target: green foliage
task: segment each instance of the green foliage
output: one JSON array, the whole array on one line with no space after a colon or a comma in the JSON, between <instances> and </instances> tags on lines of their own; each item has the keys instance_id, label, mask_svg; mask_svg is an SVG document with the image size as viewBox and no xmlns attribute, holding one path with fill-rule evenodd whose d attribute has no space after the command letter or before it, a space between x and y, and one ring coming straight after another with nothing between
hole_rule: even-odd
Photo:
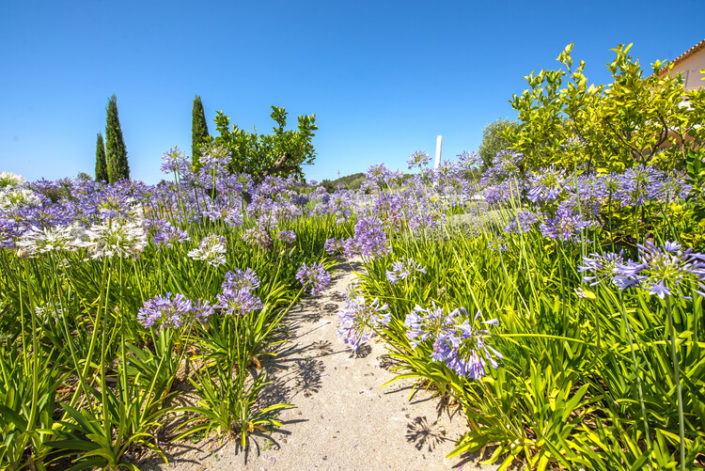
<instances>
[{"instance_id":1,"label":"green foliage","mask_svg":"<svg viewBox=\"0 0 705 471\"><path fill-rule=\"evenodd\" d=\"M271 430L281 426L275 413L287 404L261 405L261 389L266 385L267 369L257 359L272 355L273 347L282 341L282 322L291 306L300 299L302 289L295 276L302 263L326 262L324 244L328 237L340 237L351 231L350 223L337 225L333 216L282 221L279 229L295 230L298 238L290 245L276 239L269 249L249 246L242 239L243 231L258 224L246 218L243 227L230 227L221 223L188 223L189 242L159 249L151 243L138 258L92 260L81 252L55 251L36 257L19 258L15 251L0 249L0 335L0 469L44 469L50 463L64 469L139 469L129 456L148 447L163 457L156 434L166 426L173 432L180 423L182 436L219 429L221 438L235 436L242 447L254 438L266 438ZM226 271L241 267L254 269L262 283L256 293L265 307L236 318L216 311L206 322L188 322L180 327L146 328L137 322L137 314L144 301L168 292L215 303ZM215 268L186 256L204 236L216 233L225 237L228 249L226 266ZM176 408L177 401L189 380L194 380L194 408ZM184 220L156 204L147 210L165 215L172 224L182 226ZM55 198L64 200L71 195L60 193Z\"/></svg>"},{"instance_id":2,"label":"green foliage","mask_svg":"<svg viewBox=\"0 0 705 471\"><path fill-rule=\"evenodd\" d=\"M62 380L61 370L55 362L56 358L55 352L39 350L31 357L4 343L0 347L0 468L12 470L21 469L23 464L31 463L35 469L42 469L46 460L48 431L54 424L53 415L56 405L56 391Z\"/></svg>"},{"instance_id":3,"label":"green foliage","mask_svg":"<svg viewBox=\"0 0 705 471\"><path fill-rule=\"evenodd\" d=\"M685 91L681 77L672 77L667 74L669 67L657 62L653 64L651 74L645 76L638 61L628 54L631 46L620 46L614 50L616 57L608 66L613 81L607 85L589 85L584 72L585 62L581 61L575 69L570 55L573 45L569 44L557 58L564 68L557 70L544 70L526 77L529 87L521 96L514 95L511 101L513 108L518 111L519 127L507 135L514 149L524 154L524 161L531 170L554 164L568 169L583 168L590 170L619 171L637 164L657 166L664 169L683 168L685 156L703 141L702 121L705 101L702 90ZM683 100L689 101L691 106L681 106Z\"/></svg>"},{"instance_id":4,"label":"green foliage","mask_svg":"<svg viewBox=\"0 0 705 471\"><path fill-rule=\"evenodd\" d=\"M296 130L285 130L287 119L287 113L284 108L272 106L271 116L277 125L273 127L273 133L268 135L247 132L234 125L230 129L230 119L222 111L218 111L215 121L217 130L219 134L214 140L215 144L223 147L231 153L231 162L229 168L234 173L248 173L256 183L268 176L294 176L303 178L302 164L313 164L316 155L315 150L311 141L317 128L315 124L315 115L306 116L302 115L298 117L298 126Z\"/></svg>"},{"instance_id":5,"label":"green foliage","mask_svg":"<svg viewBox=\"0 0 705 471\"><path fill-rule=\"evenodd\" d=\"M365 181L366 177L365 173L357 173L337 178L333 180L324 179L321 183L322 186L325 187L328 192L332 192L338 189L338 186L341 185L348 189L353 190L359 189L363 182Z\"/></svg>"},{"instance_id":6,"label":"green foliage","mask_svg":"<svg viewBox=\"0 0 705 471\"><path fill-rule=\"evenodd\" d=\"M207 124L201 98L200 96L196 95L193 102L192 117L192 162L193 168L196 172L200 168L199 161L202 154L202 147L205 143L209 135Z\"/></svg>"},{"instance_id":7,"label":"green foliage","mask_svg":"<svg viewBox=\"0 0 705 471\"><path fill-rule=\"evenodd\" d=\"M498 152L511 149L511 142L504 136L512 133L518 126L517 122L501 118L487 125L483 131L483 137L482 142L478 151L483 163L483 170L490 166L493 159Z\"/></svg>"},{"instance_id":8,"label":"green foliage","mask_svg":"<svg viewBox=\"0 0 705 471\"><path fill-rule=\"evenodd\" d=\"M109 102L107 110L106 137L106 156L108 179L110 183L130 179L130 172L127 158L127 154L119 121L116 96L112 95Z\"/></svg>"},{"instance_id":9,"label":"green foliage","mask_svg":"<svg viewBox=\"0 0 705 471\"><path fill-rule=\"evenodd\" d=\"M360 288L370 299L376 297L388 304L393 315L388 325L375 328L399 363L399 377L419 378L431 388L454 399L462 408L470 426L453 455L482 450L489 444L495 446L485 463L502 462L501 470L518 461L531 469L547 469L556 466L567 469L675 469L679 463L692 463L705 441L705 395L705 367L702 337L703 303L698 294L692 299L673 299L672 310L643 290L617 291L615 287L601 285L586 291L577 269L584 251L580 246L547 241L539 233L503 234L504 252L492 247L497 226L505 227L512 210L491 215L481 211L476 216L479 232L470 238L463 226L448 225L437 238L404 233L394 236L391 256L365 263L368 274ZM462 306L470 314L480 310L486 318L498 318L488 342L505 356L496 369L486 366L487 376L474 380L458 375L441 362L433 361L434 345L428 340L413 348L406 335L405 317L418 305L427 307L434 303L449 311ZM391 263L403 257L410 257L428 270L425 274L391 285L385 277ZM685 459L679 450L679 423L684 427ZM673 361L681 375L674 374ZM584 289L579 297L574 290ZM676 396L680 387L682 400ZM645 437L645 423L650 435Z\"/></svg>"},{"instance_id":10,"label":"green foliage","mask_svg":"<svg viewBox=\"0 0 705 471\"><path fill-rule=\"evenodd\" d=\"M100 181L107 182L109 179L108 175L108 171L106 159L105 148L102 134L98 133L97 137L96 152L95 179L96 181Z\"/></svg>"}]
</instances>

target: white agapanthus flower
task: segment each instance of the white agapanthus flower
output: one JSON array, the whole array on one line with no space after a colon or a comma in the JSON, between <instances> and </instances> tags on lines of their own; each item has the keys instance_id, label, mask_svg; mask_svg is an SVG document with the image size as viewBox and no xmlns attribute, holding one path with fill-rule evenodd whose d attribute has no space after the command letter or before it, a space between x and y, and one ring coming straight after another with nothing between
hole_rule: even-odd
<instances>
[{"instance_id":1,"label":"white agapanthus flower","mask_svg":"<svg viewBox=\"0 0 705 471\"><path fill-rule=\"evenodd\" d=\"M226 259L225 255L227 250L225 243L225 238L215 234L211 234L202 239L199 247L188 252L189 257L195 260L200 260L204 261L210 265L215 267L226 264Z\"/></svg>"},{"instance_id":2,"label":"white agapanthus flower","mask_svg":"<svg viewBox=\"0 0 705 471\"><path fill-rule=\"evenodd\" d=\"M88 237L85 229L78 224L73 224L69 226L60 226L49 228L44 228L32 227L20 236L16 244L19 256L33 256L50 252L56 250L65 250L74 252L79 248L87 246L88 242Z\"/></svg>"},{"instance_id":3,"label":"white agapanthus flower","mask_svg":"<svg viewBox=\"0 0 705 471\"><path fill-rule=\"evenodd\" d=\"M10 172L0 172L0 189L7 189L23 185L27 183L27 180L21 176Z\"/></svg>"},{"instance_id":4,"label":"white agapanthus flower","mask_svg":"<svg viewBox=\"0 0 705 471\"><path fill-rule=\"evenodd\" d=\"M118 219L109 219L99 224L93 225L87 231L88 240L86 245L93 259L104 257L112 258L115 255L119 257L134 257L141 253L147 245L148 241L147 234L144 228L140 223L129 221L125 221Z\"/></svg>"},{"instance_id":5,"label":"white agapanthus flower","mask_svg":"<svg viewBox=\"0 0 705 471\"><path fill-rule=\"evenodd\" d=\"M10 210L20 206L33 206L41 204L41 200L37 194L31 190L26 188L22 188L2 189L0 186L0 209Z\"/></svg>"},{"instance_id":6,"label":"white agapanthus flower","mask_svg":"<svg viewBox=\"0 0 705 471\"><path fill-rule=\"evenodd\" d=\"M43 306L36 306L35 309L36 316L43 320L45 326L51 320L55 322L66 316L65 315L65 310L60 307L56 307L48 305Z\"/></svg>"}]
</instances>

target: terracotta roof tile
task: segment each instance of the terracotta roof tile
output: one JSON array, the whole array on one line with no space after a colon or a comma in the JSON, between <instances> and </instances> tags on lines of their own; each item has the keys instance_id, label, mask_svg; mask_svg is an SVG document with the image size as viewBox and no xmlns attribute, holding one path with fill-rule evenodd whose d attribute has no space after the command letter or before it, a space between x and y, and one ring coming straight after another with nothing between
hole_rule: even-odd
<instances>
[{"instance_id":1,"label":"terracotta roof tile","mask_svg":"<svg viewBox=\"0 0 705 471\"><path fill-rule=\"evenodd\" d=\"M674 66L675 65L684 60L701 49L705 48L705 39L704 39L686 51L671 62Z\"/></svg>"}]
</instances>

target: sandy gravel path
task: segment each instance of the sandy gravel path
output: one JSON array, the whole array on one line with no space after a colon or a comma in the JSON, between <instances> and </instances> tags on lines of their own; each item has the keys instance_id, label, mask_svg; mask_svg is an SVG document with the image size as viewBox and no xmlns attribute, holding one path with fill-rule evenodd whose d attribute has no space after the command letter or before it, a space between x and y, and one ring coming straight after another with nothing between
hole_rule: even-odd
<instances>
[{"instance_id":1,"label":"sandy gravel path","mask_svg":"<svg viewBox=\"0 0 705 471\"><path fill-rule=\"evenodd\" d=\"M200 471L231 470L448 470L497 469L493 467L475 465L476 456L446 459L465 428L463 416L456 411L437 408L438 400L422 391L409 400L412 389L412 381L398 381L382 388L394 375L389 369L391 363L382 345L374 343L363 348L357 357L352 356L337 334L338 323L337 314L343 300L341 293L354 277L355 264L347 263L335 271L332 284L322 296L305 299L291 311L286 321L290 325L289 342L282 345L276 358L265 363L271 383L264 392L264 400L269 403L286 402L296 406L282 412L283 429L273 434L274 443L257 437L250 452L236 454L235 445L231 440L219 448L212 448L205 444L175 446L168 449L169 465L152 465L143 469L178 469Z\"/></svg>"}]
</instances>

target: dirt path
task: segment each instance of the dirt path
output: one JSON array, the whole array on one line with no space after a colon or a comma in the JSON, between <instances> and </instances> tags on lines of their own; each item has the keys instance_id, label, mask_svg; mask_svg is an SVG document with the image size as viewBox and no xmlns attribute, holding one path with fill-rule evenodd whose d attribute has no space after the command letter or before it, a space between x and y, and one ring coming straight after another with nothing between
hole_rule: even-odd
<instances>
[{"instance_id":1,"label":"dirt path","mask_svg":"<svg viewBox=\"0 0 705 471\"><path fill-rule=\"evenodd\" d=\"M221 448L212 449L201 443L196 447L183 445L180 450L168 450L170 465L152 466L148 469L178 469L199 471L232 470L446 470L497 469L489 466L480 467L472 463L474 457L445 459L464 430L462 413L450 418L448 409L440 412L436 409L438 401L425 392L418 393L409 401L412 383L400 381L380 387L395 376L389 370L390 362L382 345L374 343L362 348L357 357L352 356L337 334L338 323L337 314L343 300L341 293L354 277L354 265L346 264L334 274L332 285L320 297L305 299L293 309L286 321L291 327L289 342L283 345L275 359L266 363L272 383L264 390L264 401L271 403L285 402L295 404L295 408L285 410L279 415L285 426L273 435L274 443L257 437L247 457L242 453L236 454L234 442L228 441Z\"/></svg>"}]
</instances>

